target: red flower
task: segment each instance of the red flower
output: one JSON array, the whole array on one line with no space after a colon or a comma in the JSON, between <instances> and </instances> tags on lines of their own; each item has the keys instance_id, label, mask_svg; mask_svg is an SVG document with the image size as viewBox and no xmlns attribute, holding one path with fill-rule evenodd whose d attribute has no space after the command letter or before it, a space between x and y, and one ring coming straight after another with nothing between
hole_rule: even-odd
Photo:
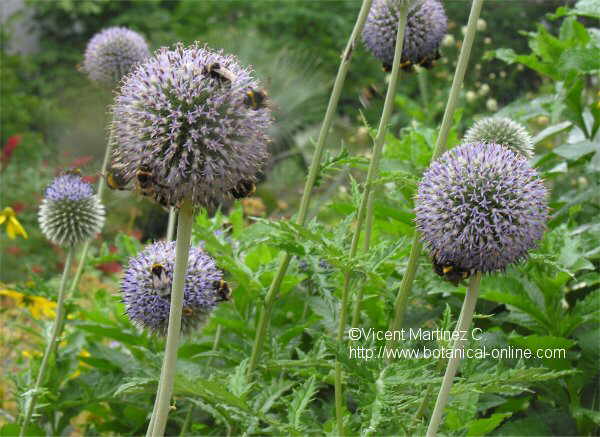
<instances>
[{"instance_id":1,"label":"red flower","mask_svg":"<svg viewBox=\"0 0 600 437\"><path fill-rule=\"evenodd\" d=\"M6 252L11 255L16 256L20 255L22 252L22 251L19 247L15 246L9 246L5 248L5 250Z\"/></svg>"},{"instance_id":2,"label":"red flower","mask_svg":"<svg viewBox=\"0 0 600 437\"><path fill-rule=\"evenodd\" d=\"M22 138L20 135L14 135L9 137L2 151L2 154L0 158L0 161L4 163L8 161L16 148L21 142Z\"/></svg>"},{"instance_id":3,"label":"red flower","mask_svg":"<svg viewBox=\"0 0 600 437\"><path fill-rule=\"evenodd\" d=\"M26 206L24 203L20 202L14 202L11 206L15 213L18 214L23 211L26 207Z\"/></svg>"},{"instance_id":4,"label":"red flower","mask_svg":"<svg viewBox=\"0 0 600 437\"><path fill-rule=\"evenodd\" d=\"M92 176L83 176L82 179L84 181L91 184L95 184L98 180L98 176L96 175Z\"/></svg>"},{"instance_id":5,"label":"red flower","mask_svg":"<svg viewBox=\"0 0 600 437\"><path fill-rule=\"evenodd\" d=\"M113 261L112 262L108 262L97 265L96 268L97 269L105 273L106 274L117 273L121 271L122 269L121 265L117 262Z\"/></svg>"},{"instance_id":6,"label":"red flower","mask_svg":"<svg viewBox=\"0 0 600 437\"><path fill-rule=\"evenodd\" d=\"M85 166L93 160L93 156L89 155L87 155L75 159L69 166L70 167L74 167L76 168Z\"/></svg>"}]
</instances>

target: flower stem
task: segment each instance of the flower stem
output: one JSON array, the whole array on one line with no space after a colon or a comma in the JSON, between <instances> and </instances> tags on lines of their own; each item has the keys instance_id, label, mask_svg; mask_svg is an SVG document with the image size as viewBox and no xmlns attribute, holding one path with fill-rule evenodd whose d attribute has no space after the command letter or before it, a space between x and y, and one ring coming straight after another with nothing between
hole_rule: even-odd
<instances>
[{"instance_id":1,"label":"flower stem","mask_svg":"<svg viewBox=\"0 0 600 437\"><path fill-rule=\"evenodd\" d=\"M454 344L452 355L447 365L440 390L438 395L433 413L429 423L426 435L428 437L434 437L442 421L443 411L448 400L454 377L458 368L460 361L460 352L463 348L465 342L460 335ZM463 304L459 320L458 329L459 332L465 332L470 328L475 308L478 295L481 278L481 273L477 272L471 279Z\"/></svg>"},{"instance_id":2,"label":"flower stem","mask_svg":"<svg viewBox=\"0 0 600 437\"><path fill-rule=\"evenodd\" d=\"M31 397L27 405L26 412L22 427L20 431L20 437L24 436L34 411L38 393L46 375L51 356L59 339L59 330L64 313L65 293L67 278L69 272L72 264L74 253L74 247L70 247L65 262L58 293L56 314L50 339L46 346L41 365L39 369L35 385L31 393Z\"/></svg>"},{"instance_id":3,"label":"flower stem","mask_svg":"<svg viewBox=\"0 0 600 437\"><path fill-rule=\"evenodd\" d=\"M193 206L189 200L185 200L180 210L176 244L176 256L172 288L170 298L170 309L166 343L161 379L157 393L158 399L154 422L154 427L152 433L153 437L163 436L165 429L170 406L170 402L176 370L177 353L181 330L181 324L185 279L188 262L192 226L193 222Z\"/></svg>"},{"instance_id":4,"label":"flower stem","mask_svg":"<svg viewBox=\"0 0 600 437\"><path fill-rule=\"evenodd\" d=\"M409 0L401 0L399 10L399 18L396 39L394 57L390 79L378 128L377 134L374 141L373 154L367 174L363 195L357 213L356 223L350 249L349 257L353 258L357 251L363 223L369 202L373 208L372 185L378 172L379 164L389 121L392 111L400 69L400 65L409 6ZM340 350L344 338L350 287L350 271L345 271L338 322L337 342ZM336 358L335 371L335 396L337 431L339 435L344 435L343 422L342 375L341 362Z\"/></svg>"},{"instance_id":5,"label":"flower stem","mask_svg":"<svg viewBox=\"0 0 600 437\"><path fill-rule=\"evenodd\" d=\"M477 27L477 22L482 8L483 0L473 0L465 36L460 53L452 84L439 133L433 153L432 157L432 161L438 158L446 149L448 136L458 101L470 55ZM394 319L390 322L389 330L395 330L399 329L402 323L415 275L421 250L421 245L419 236L416 232L413 240L407 268L401 283L394 305Z\"/></svg>"},{"instance_id":6,"label":"flower stem","mask_svg":"<svg viewBox=\"0 0 600 437\"><path fill-rule=\"evenodd\" d=\"M97 188L97 197L102 203L104 200L104 194L106 187L105 176L110 159L113 143L113 135L111 129L106 148ZM88 251L92 241L92 239L88 239L83 245L80 254L79 263L74 277L70 287L69 288L69 296L73 293L78 286L85 267L86 260Z\"/></svg>"},{"instance_id":7,"label":"flower stem","mask_svg":"<svg viewBox=\"0 0 600 437\"><path fill-rule=\"evenodd\" d=\"M315 150L305 185L298 213L296 217L296 223L304 226L313 189L317 176L322 156L330 129L336 110L358 36L362 31L373 0L363 0L362 5L350 37L344 51L320 131ZM274 301L291 259L291 255L286 252L281 259L278 269L265 297L263 305L260 311L260 315L248 369L250 375L256 368L265 338L266 331Z\"/></svg>"},{"instance_id":8,"label":"flower stem","mask_svg":"<svg viewBox=\"0 0 600 437\"><path fill-rule=\"evenodd\" d=\"M176 221L177 219L177 212L176 208L172 207L171 207L169 211L169 215L167 228L166 239L168 241L172 241L173 239Z\"/></svg>"}]
</instances>

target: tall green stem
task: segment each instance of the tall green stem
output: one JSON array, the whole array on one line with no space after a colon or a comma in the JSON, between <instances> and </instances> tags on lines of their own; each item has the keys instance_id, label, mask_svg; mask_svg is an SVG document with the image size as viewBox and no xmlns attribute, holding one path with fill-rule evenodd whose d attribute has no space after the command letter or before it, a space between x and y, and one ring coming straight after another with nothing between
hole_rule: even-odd
<instances>
[{"instance_id":1,"label":"tall green stem","mask_svg":"<svg viewBox=\"0 0 600 437\"><path fill-rule=\"evenodd\" d=\"M176 369L177 352L180 338L185 278L188 261L193 219L193 206L189 200L185 200L180 210L176 246L176 256L172 288L170 298L170 309L166 343L161 379L158 390L158 401L155 413L154 426L152 433L153 437L163 436L166 426Z\"/></svg>"},{"instance_id":2,"label":"tall green stem","mask_svg":"<svg viewBox=\"0 0 600 437\"><path fill-rule=\"evenodd\" d=\"M166 240L168 241L172 241L173 239L177 217L177 209L173 207L171 207L169 211L168 223L167 227Z\"/></svg>"},{"instance_id":3,"label":"tall green stem","mask_svg":"<svg viewBox=\"0 0 600 437\"><path fill-rule=\"evenodd\" d=\"M26 412L22 427L20 431L20 437L24 436L34 411L39 390L45 378L50 360L52 354L59 339L59 333L61 322L64 316L65 291L68 274L71 267L74 254L74 247L71 247L68 252L64 267L58 292L56 313L50 339L46 346L41 365L39 369L35 385L31 392L31 396L26 408Z\"/></svg>"},{"instance_id":4,"label":"tall green stem","mask_svg":"<svg viewBox=\"0 0 600 437\"><path fill-rule=\"evenodd\" d=\"M378 172L379 164L386 134L393 107L400 70L400 65L409 6L409 0L402 0L400 3L398 24L395 47L395 51L390 80L386 94L383 110L373 148L373 156L370 163L365 183L365 187L357 214L357 218L349 255L352 259L356 254L369 199L373 203L372 192L372 185ZM338 322L337 342L340 350L343 342L346 324L348 303L350 287L350 271L344 273L344 281L342 291L340 311ZM337 429L339 435L344 435L343 425L342 370L340 362L337 358L335 368L335 397Z\"/></svg>"},{"instance_id":5,"label":"tall green stem","mask_svg":"<svg viewBox=\"0 0 600 437\"><path fill-rule=\"evenodd\" d=\"M97 196L101 202L104 202L104 193L106 189L106 184L105 177L110 159L113 143L113 136L111 130L106 148L97 188ZM92 239L88 239L83 245L81 250L79 263L74 277L70 287L69 288L69 295L71 295L77 288L85 267L88 251L92 241Z\"/></svg>"},{"instance_id":6,"label":"tall green stem","mask_svg":"<svg viewBox=\"0 0 600 437\"><path fill-rule=\"evenodd\" d=\"M461 334L453 345L453 349L451 357L447 365L435 406L426 434L427 437L434 437L442 421L443 411L448 400L454 377L458 368L465 342ZM481 278L481 273L477 272L471 279L463 304L457 330L460 333L467 331L470 327L477 300Z\"/></svg>"},{"instance_id":7,"label":"tall green stem","mask_svg":"<svg viewBox=\"0 0 600 437\"><path fill-rule=\"evenodd\" d=\"M306 217L322 156L344 83L349 67L356 41L362 30L373 0L363 0L362 5L351 35L344 51L320 131L315 150L305 185L298 213L296 217L296 223L302 226L305 222ZM265 297L263 305L260 311L260 315L248 369L250 376L256 368L264 342L267 326L269 322L273 304L284 276L290 263L291 257L290 253L284 253L276 273Z\"/></svg>"},{"instance_id":8,"label":"tall green stem","mask_svg":"<svg viewBox=\"0 0 600 437\"><path fill-rule=\"evenodd\" d=\"M432 160L436 159L446 150L447 140L458 101L470 55L477 27L477 22L482 8L483 0L473 0L465 36L459 57L452 84L439 133L433 153ZM421 250L421 245L419 237L416 232L412 243L412 247L406 271L402 280L394 305L394 317L390 324L389 329L394 330L399 329L402 323L415 275Z\"/></svg>"}]
</instances>

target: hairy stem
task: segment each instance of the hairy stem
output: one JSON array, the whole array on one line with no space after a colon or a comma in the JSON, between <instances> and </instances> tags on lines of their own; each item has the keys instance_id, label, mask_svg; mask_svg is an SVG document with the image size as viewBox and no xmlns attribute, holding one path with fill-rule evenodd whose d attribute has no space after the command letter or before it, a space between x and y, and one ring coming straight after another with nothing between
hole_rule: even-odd
<instances>
[{"instance_id":1,"label":"hairy stem","mask_svg":"<svg viewBox=\"0 0 600 437\"><path fill-rule=\"evenodd\" d=\"M400 63L407 20L409 4L409 0L402 0L400 5L394 57L390 79L378 128L377 134L374 141L373 154L367 174L364 190L357 214L356 223L350 249L349 257L353 259L357 251L363 222L365 217L368 204L373 204L372 185L378 172L379 164L386 134L393 107L400 68ZM346 325L348 303L350 291L350 271L345 271L342 291L340 313L338 320L338 330L337 335L338 351L342 350ZM335 373L335 397L337 430L339 435L343 435L343 413L342 372L340 360L336 358Z\"/></svg>"},{"instance_id":2,"label":"hairy stem","mask_svg":"<svg viewBox=\"0 0 600 437\"><path fill-rule=\"evenodd\" d=\"M302 226L305 222L313 188L317 177L322 156L344 83L349 67L352 55L357 39L362 30L373 0L363 0L362 5L350 37L344 51L320 131L315 150L305 185L298 213L296 217L296 223ZM248 369L250 376L256 368L264 342L266 332L275 298L288 267L292 256L286 252L282 258L276 273L265 297L263 305L260 311L260 315Z\"/></svg>"},{"instance_id":3,"label":"hairy stem","mask_svg":"<svg viewBox=\"0 0 600 437\"><path fill-rule=\"evenodd\" d=\"M185 279L188 261L193 219L193 206L189 200L185 200L180 210L176 244L176 256L172 288L170 298L171 302L164 358L161 379L158 390L158 399L154 422L154 427L152 433L153 437L163 436L166 426L176 369L177 353L181 330L181 324Z\"/></svg>"},{"instance_id":4,"label":"hairy stem","mask_svg":"<svg viewBox=\"0 0 600 437\"><path fill-rule=\"evenodd\" d=\"M71 267L74 255L74 247L70 247L65 262L60 284L58 292L56 314L49 342L47 343L34 388L31 391L31 396L26 408L26 412L22 427L20 431L20 437L24 436L34 411L38 393L46 375L51 357L56 348L55 346L59 340L59 333L62 320L64 316L65 296L67 277Z\"/></svg>"},{"instance_id":5,"label":"hairy stem","mask_svg":"<svg viewBox=\"0 0 600 437\"><path fill-rule=\"evenodd\" d=\"M473 0L464 40L461 49L448 99L439 133L433 153L432 160L436 159L446 150L447 140L458 101L470 55L477 27L477 22L482 8L483 0ZM415 234L412 247L406 271L400 285L400 288L395 301L394 308L394 317L389 326L389 330L398 330L402 324L409 296L411 292L421 250L421 245L419 237L416 232Z\"/></svg>"},{"instance_id":6,"label":"hairy stem","mask_svg":"<svg viewBox=\"0 0 600 437\"><path fill-rule=\"evenodd\" d=\"M428 437L434 437L442 421L443 411L448 400L454 377L459 365L461 352L464 347L465 342L460 335L459 338L455 341L451 358L448 362L432 416L430 420L426 435ZM471 279L463 304L461 312L461 317L459 318L458 331L461 332L467 331L470 327L477 300L481 278L481 273L477 272Z\"/></svg>"}]
</instances>

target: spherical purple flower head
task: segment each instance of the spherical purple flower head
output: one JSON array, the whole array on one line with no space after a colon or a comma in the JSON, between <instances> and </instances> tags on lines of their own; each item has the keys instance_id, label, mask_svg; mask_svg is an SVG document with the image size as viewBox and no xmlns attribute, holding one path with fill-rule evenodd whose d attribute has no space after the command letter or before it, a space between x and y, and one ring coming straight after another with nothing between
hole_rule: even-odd
<instances>
[{"instance_id":1,"label":"spherical purple flower head","mask_svg":"<svg viewBox=\"0 0 600 437\"><path fill-rule=\"evenodd\" d=\"M150 55L148 46L144 38L138 33L124 27L112 27L103 30L92 37L86 48L82 70L86 72L93 81L112 86L119 82L124 76L130 72L135 65L141 62Z\"/></svg>"},{"instance_id":2,"label":"spherical purple flower head","mask_svg":"<svg viewBox=\"0 0 600 437\"><path fill-rule=\"evenodd\" d=\"M534 247L543 235L548 214L547 191L536 171L529 166L525 158L500 145L489 143L473 143L462 145L446 153L432 164L423 177L418 189L415 208L417 227L435 263L484 273L503 270L510 264L526 257L528 250Z\"/></svg>"},{"instance_id":3,"label":"spherical purple flower head","mask_svg":"<svg viewBox=\"0 0 600 437\"><path fill-rule=\"evenodd\" d=\"M143 192L163 205L177 206L188 197L194 204L204 205L231 197L231 192L241 184L253 182L267 155L267 131L272 124L270 108L262 105L253 105L247 94L260 88L252 76L252 72L238 64L236 58L195 45L188 47L178 44L173 50L163 48L126 78L113 108L114 118L112 129L117 146L113 154L113 167L118 168L125 180L135 180L141 169L152 178L152 192Z\"/></svg>"},{"instance_id":4,"label":"spherical purple flower head","mask_svg":"<svg viewBox=\"0 0 600 437\"><path fill-rule=\"evenodd\" d=\"M105 210L99 199L94 195L94 191L91 185L83 180L80 175L70 174L64 174L57 177L47 188L38 214L41 230L50 241L62 246L72 246L95 236L101 229L104 223L105 215Z\"/></svg>"},{"instance_id":5,"label":"spherical purple flower head","mask_svg":"<svg viewBox=\"0 0 600 437\"><path fill-rule=\"evenodd\" d=\"M134 323L155 333L162 335L167 333L170 308L170 297L175 261L175 242L160 241L147 246L136 256L131 258L121 284L123 298L128 316ZM224 275L217 268L214 260L201 249L197 247L191 247L185 280L182 320L182 332L187 333L203 324L218 302L224 299L219 294L218 285Z\"/></svg>"},{"instance_id":6,"label":"spherical purple flower head","mask_svg":"<svg viewBox=\"0 0 600 437\"><path fill-rule=\"evenodd\" d=\"M412 64L418 64L427 67L431 67L431 61L439 57L438 49L447 29L447 18L442 4L436 0L416 0L409 8L403 46L401 61L405 69L409 69ZM374 0L367 18L362 35L363 42L369 51L382 62L386 69L390 68L393 62L399 17L400 0Z\"/></svg>"}]
</instances>

